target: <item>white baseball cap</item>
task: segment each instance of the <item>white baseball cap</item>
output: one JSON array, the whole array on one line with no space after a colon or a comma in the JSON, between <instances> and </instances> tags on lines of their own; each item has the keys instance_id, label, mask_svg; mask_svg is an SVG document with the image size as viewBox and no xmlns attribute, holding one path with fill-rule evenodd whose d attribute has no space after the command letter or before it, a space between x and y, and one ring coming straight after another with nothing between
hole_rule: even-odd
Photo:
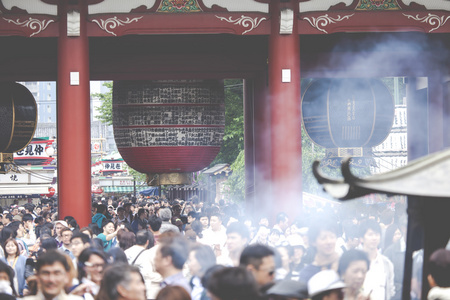
<instances>
[{"instance_id":1,"label":"white baseball cap","mask_svg":"<svg viewBox=\"0 0 450 300\"><path fill-rule=\"evenodd\" d=\"M308 292L310 297L312 297L327 291L343 288L345 287L345 283L340 280L338 273L333 270L325 270L321 271L313 276L311 278L308 282Z\"/></svg>"},{"instance_id":2,"label":"white baseball cap","mask_svg":"<svg viewBox=\"0 0 450 300\"><path fill-rule=\"evenodd\" d=\"M60 220L58 220L54 222L55 227L57 225L55 224L60 224L64 226L65 227L69 227L66 221Z\"/></svg>"}]
</instances>

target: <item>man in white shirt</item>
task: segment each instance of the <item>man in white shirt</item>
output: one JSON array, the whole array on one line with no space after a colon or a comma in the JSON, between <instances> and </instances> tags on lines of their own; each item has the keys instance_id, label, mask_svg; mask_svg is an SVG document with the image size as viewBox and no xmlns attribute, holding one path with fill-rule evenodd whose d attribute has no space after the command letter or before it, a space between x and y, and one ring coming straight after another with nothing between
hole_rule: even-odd
<instances>
[{"instance_id":1,"label":"man in white shirt","mask_svg":"<svg viewBox=\"0 0 450 300\"><path fill-rule=\"evenodd\" d=\"M151 234L148 230L142 229L144 230L139 230L136 235L136 245L134 245L126 250L124 252L130 265L133 265L136 259L143 251L147 250L149 243L150 234Z\"/></svg>"},{"instance_id":2,"label":"man in white shirt","mask_svg":"<svg viewBox=\"0 0 450 300\"><path fill-rule=\"evenodd\" d=\"M364 221L360 224L360 235L362 250L367 253L370 261L370 266L365 278L364 285L363 283L364 294L371 294L371 299L388 300L395 294L394 277L394 271L392 262L385 256L379 253L378 248L381 237L381 226L374 220L369 219Z\"/></svg>"},{"instance_id":3,"label":"man in white shirt","mask_svg":"<svg viewBox=\"0 0 450 300\"><path fill-rule=\"evenodd\" d=\"M227 234L226 251L223 251L222 255L217 258L217 263L227 266L231 266L235 267L239 266L239 260L242 252L244 248L248 245L250 238L250 232L248 228L244 223L238 222L232 222L227 228Z\"/></svg>"},{"instance_id":4,"label":"man in white shirt","mask_svg":"<svg viewBox=\"0 0 450 300\"><path fill-rule=\"evenodd\" d=\"M222 252L224 249L227 239L226 228L222 224L222 216L218 213L211 215L210 220L210 227L203 231L203 243L207 244L211 246L216 256L217 257L221 256Z\"/></svg>"}]
</instances>

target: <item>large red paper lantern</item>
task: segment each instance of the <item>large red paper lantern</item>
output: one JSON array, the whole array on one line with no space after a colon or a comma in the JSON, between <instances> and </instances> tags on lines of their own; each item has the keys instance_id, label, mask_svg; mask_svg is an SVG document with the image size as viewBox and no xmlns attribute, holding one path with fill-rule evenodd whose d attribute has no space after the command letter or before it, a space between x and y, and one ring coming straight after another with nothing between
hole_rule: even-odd
<instances>
[{"instance_id":1,"label":"large red paper lantern","mask_svg":"<svg viewBox=\"0 0 450 300\"><path fill-rule=\"evenodd\" d=\"M115 81L113 87L113 116L114 134L118 149L122 157L131 168L143 173L181 173L198 171L208 166L218 154L224 133L225 120L224 109L224 90L223 81L211 80L178 80L174 81Z\"/></svg>"}]
</instances>

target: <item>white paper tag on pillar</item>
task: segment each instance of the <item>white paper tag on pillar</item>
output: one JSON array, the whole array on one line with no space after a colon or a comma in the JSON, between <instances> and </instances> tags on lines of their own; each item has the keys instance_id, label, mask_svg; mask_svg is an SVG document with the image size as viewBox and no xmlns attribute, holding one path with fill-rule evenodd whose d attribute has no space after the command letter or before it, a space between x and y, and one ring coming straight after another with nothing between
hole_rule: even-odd
<instances>
[{"instance_id":1,"label":"white paper tag on pillar","mask_svg":"<svg viewBox=\"0 0 450 300\"><path fill-rule=\"evenodd\" d=\"M79 85L79 72L70 72L70 85Z\"/></svg>"},{"instance_id":2,"label":"white paper tag on pillar","mask_svg":"<svg viewBox=\"0 0 450 300\"><path fill-rule=\"evenodd\" d=\"M283 83L287 83L291 82L291 70L289 69L282 69L282 81Z\"/></svg>"}]
</instances>

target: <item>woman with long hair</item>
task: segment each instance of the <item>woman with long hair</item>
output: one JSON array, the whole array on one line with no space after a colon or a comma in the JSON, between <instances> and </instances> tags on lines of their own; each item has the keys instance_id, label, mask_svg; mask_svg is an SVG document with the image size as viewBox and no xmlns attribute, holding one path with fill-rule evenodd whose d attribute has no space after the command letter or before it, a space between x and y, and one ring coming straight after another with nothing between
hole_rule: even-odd
<instances>
[{"instance_id":1,"label":"woman with long hair","mask_svg":"<svg viewBox=\"0 0 450 300\"><path fill-rule=\"evenodd\" d=\"M15 283L15 287L19 295L23 297L23 292L25 284L25 269L27 257L20 255L20 251L19 246L17 242L14 238L7 238L3 245L3 249L6 257L1 259L5 262L14 270L15 274L14 279Z\"/></svg>"}]
</instances>

